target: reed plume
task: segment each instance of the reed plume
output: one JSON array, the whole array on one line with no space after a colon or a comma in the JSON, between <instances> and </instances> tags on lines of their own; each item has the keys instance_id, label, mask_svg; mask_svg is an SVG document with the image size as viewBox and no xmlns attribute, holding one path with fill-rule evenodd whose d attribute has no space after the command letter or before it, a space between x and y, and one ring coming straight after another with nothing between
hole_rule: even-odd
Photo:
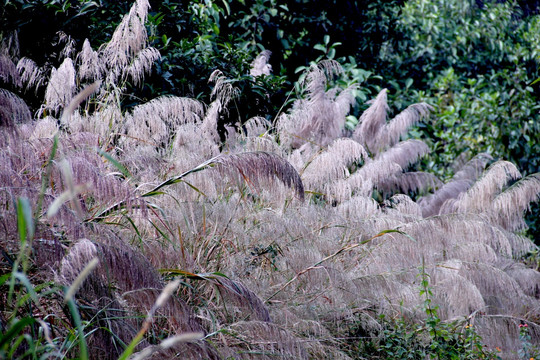
<instances>
[{"instance_id":1,"label":"reed plume","mask_svg":"<svg viewBox=\"0 0 540 360\"><path fill-rule=\"evenodd\" d=\"M280 139L283 145L298 148L307 142L312 142L323 147L341 136L344 130L345 118L354 100L352 93L354 85L339 92L336 88L327 90L328 81L336 74L341 73L342 69L338 62L327 60L311 66L302 83L305 93L305 99L300 99L295 102L289 114L281 114L278 123L278 130L280 134Z\"/></svg>"},{"instance_id":2,"label":"reed plume","mask_svg":"<svg viewBox=\"0 0 540 360\"><path fill-rule=\"evenodd\" d=\"M251 76L255 77L263 75L270 75L272 71L272 66L268 62L272 52L268 50L264 50L254 59L251 65L250 74Z\"/></svg>"},{"instance_id":3,"label":"reed plume","mask_svg":"<svg viewBox=\"0 0 540 360\"><path fill-rule=\"evenodd\" d=\"M354 131L353 138L365 146L372 153L377 154L389 147L394 146L410 127L428 115L432 108L429 104L423 103L413 104L394 117L390 122L387 122L387 114L388 110L387 99L387 90L383 89L371 103L369 108L362 114L359 120L359 124Z\"/></svg>"}]
</instances>

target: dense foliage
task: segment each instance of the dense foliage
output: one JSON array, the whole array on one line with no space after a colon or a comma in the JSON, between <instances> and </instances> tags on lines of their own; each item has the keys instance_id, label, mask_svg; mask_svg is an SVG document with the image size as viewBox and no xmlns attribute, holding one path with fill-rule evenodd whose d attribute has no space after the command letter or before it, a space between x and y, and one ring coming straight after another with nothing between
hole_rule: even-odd
<instances>
[{"instance_id":1,"label":"dense foliage","mask_svg":"<svg viewBox=\"0 0 540 360\"><path fill-rule=\"evenodd\" d=\"M385 43L381 55L382 62L393 70L385 75L392 79L412 79L416 90L423 90L413 94L403 94L405 98L426 101L436 106L435 120L424 132L432 141L433 151L437 154L430 166L434 171L447 176L454 172L449 166L457 159L470 157L481 152L488 152L494 156L511 160L527 173L539 172L540 166L540 112L538 84L530 85L539 77L540 41L540 16L528 14L514 2L486 2L481 4L459 1L429 1L420 0L406 2L397 21L397 30L404 39L392 39ZM530 219L534 220L533 233L536 237L540 234L536 220L540 211L536 206Z\"/></svg>"}]
</instances>

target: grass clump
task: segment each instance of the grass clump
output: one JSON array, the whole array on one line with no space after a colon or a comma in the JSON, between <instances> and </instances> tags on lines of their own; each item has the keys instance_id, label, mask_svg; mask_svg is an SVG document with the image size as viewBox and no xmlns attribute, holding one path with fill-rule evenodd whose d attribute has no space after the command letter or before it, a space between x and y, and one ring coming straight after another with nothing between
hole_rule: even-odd
<instances>
[{"instance_id":1,"label":"grass clump","mask_svg":"<svg viewBox=\"0 0 540 360\"><path fill-rule=\"evenodd\" d=\"M487 358L499 347L501 358L510 358L521 349L520 336L528 342L527 355L540 342L539 293L540 273L519 260L528 255L529 262L537 247L522 234L524 210L540 193L540 178L535 174L522 179L516 166L481 154L464 164L448 183L414 167L430 150L421 140L405 140L407 129L430 114L429 104L415 104L388 121L386 90L380 92L352 131L344 126L356 85L335 89L331 80L342 72L339 63L326 60L307 68L291 107L270 118L243 119L220 135L217 122L236 92L224 76L215 72L213 102L207 105L188 98L161 97L127 110L122 107L126 82L141 82L158 54L147 46L145 27L149 3L137 0L109 42L91 54L88 43L80 50L102 62L69 61L41 81L29 77L43 72L30 70L25 59L20 70L29 83L47 85L47 99L36 119L23 119L12 113L0 133L0 209L3 281L6 305L1 313L2 335L1 347L6 357L163 358L223 359L228 358L349 358L378 357ZM367 335L353 346L346 333Z\"/></svg>"}]
</instances>

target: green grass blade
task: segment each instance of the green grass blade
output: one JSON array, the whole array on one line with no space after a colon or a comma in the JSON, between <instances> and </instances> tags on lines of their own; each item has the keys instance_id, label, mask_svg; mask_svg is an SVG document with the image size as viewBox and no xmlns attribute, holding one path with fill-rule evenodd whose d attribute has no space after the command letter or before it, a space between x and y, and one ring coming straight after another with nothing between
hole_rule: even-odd
<instances>
[{"instance_id":1,"label":"green grass blade","mask_svg":"<svg viewBox=\"0 0 540 360\"><path fill-rule=\"evenodd\" d=\"M12 339L14 339L19 336L18 334L27 326L28 326L36 322L35 318L26 317L19 320L15 320L15 322L9 325L8 330L0 336L0 349L5 349L7 345L11 343Z\"/></svg>"},{"instance_id":2,"label":"green grass blade","mask_svg":"<svg viewBox=\"0 0 540 360\"><path fill-rule=\"evenodd\" d=\"M77 330L77 334L79 343L79 360L88 360L88 350L85 336L84 335L84 330L81 319L80 314L75 303L72 298L67 300L67 305L72 316L75 326Z\"/></svg>"},{"instance_id":3,"label":"green grass blade","mask_svg":"<svg viewBox=\"0 0 540 360\"><path fill-rule=\"evenodd\" d=\"M165 193L161 191L151 191L149 192L148 192L142 195L141 197L150 197L158 195L161 195Z\"/></svg>"},{"instance_id":4,"label":"green grass blade","mask_svg":"<svg viewBox=\"0 0 540 360\"><path fill-rule=\"evenodd\" d=\"M143 332L139 332L136 337L132 340L128 346L124 351L119 358L119 360L127 360L131 355L134 352L135 348L143 338L144 334Z\"/></svg>"},{"instance_id":5,"label":"green grass blade","mask_svg":"<svg viewBox=\"0 0 540 360\"><path fill-rule=\"evenodd\" d=\"M171 178L161 183L151 190L141 195L141 197L146 197L161 194L161 192L157 193L161 188L180 182L183 178L192 173L198 172L210 167L214 166L215 162L220 156L216 156L181 174L177 176ZM115 211L120 209L125 206L125 201L121 201L117 203L100 212L99 214L91 218L85 219L85 222L97 222L101 221L106 217Z\"/></svg>"},{"instance_id":6,"label":"green grass blade","mask_svg":"<svg viewBox=\"0 0 540 360\"><path fill-rule=\"evenodd\" d=\"M99 155L104 157L106 159L123 174L126 179L128 179L132 177L131 173L129 172L127 168L114 158L108 153L98 148L96 150Z\"/></svg>"},{"instance_id":7,"label":"green grass blade","mask_svg":"<svg viewBox=\"0 0 540 360\"><path fill-rule=\"evenodd\" d=\"M25 243L26 245L27 238L32 238L34 231L34 222L33 220L31 206L27 198L18 198L17 203L17 220L19 232L19 238L23 248Z\"/></svg>"},{"instance_id":8,"label":"green grass blade","mask_svg":"<svg viewBox=\"0 0 540 360\"><path fill-rule=\"evenodd\" d=\"M34 302L37 306L41 305L39 303L37 294L33 286L30 282L27 276L23 273L19 272L15 272L13 276L27 288L28 294Z\"/></svg>"}]
</instances>

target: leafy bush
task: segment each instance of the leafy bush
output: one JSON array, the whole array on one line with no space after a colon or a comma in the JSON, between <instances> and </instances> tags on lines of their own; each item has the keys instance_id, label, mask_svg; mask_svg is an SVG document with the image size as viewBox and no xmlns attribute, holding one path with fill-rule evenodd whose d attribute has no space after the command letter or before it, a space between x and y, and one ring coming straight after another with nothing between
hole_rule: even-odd
<instances>
[{"instance_id":1,"label":"leafy bush","mask_svg":"<svg viewBox=\"0 0 540 360\"><path fill-rule=\"evenodd\" d=\"M494 352L486 351L482 343L482 339L477 333L469 318L467 323L459 322L442 322L437 313L438 306L432 303L433 299L433 293L429 283L429 276L422 267L419 276L421 285L419 294L424 297L423 310L426 315L425 321L419 324L411 325L402 319L386 321L383 314L382 321L389 326L382 333L376 356L384 358L403 359L423 359L427 358L448 359L500 359Z\"/></svg>"},{"instance_id":2,"label":"leafy bush","mask_svg":"<svg viewBox=\"0 0 540 360\"><path fill-rule=\"evenodd\" d=\"M540 140L538 93L531 84L538 76L540 47L539 38L540 17L529 11L526 15L515 1L497 2L473 2L426 0L414 0L405 2L396 20L398 30L403 36L389 39L382 48L380 55L380 73L386 76L396 89L392 95L399 105L422 100L436 106L435 121L420 129L412 136L426 136L431 139L435 155L427 165L433 171L447 178L453 174L456 166L453 161L466 160L481 152L487 152L497 158L505 158L519 165L527 175L540 170L540 161L538 157ZM536 205L529 219L532 237L538 238L537 209ZM403 90L408 87L406 81L421 91L414 92Z\"/></svg>"}]
</instances>

